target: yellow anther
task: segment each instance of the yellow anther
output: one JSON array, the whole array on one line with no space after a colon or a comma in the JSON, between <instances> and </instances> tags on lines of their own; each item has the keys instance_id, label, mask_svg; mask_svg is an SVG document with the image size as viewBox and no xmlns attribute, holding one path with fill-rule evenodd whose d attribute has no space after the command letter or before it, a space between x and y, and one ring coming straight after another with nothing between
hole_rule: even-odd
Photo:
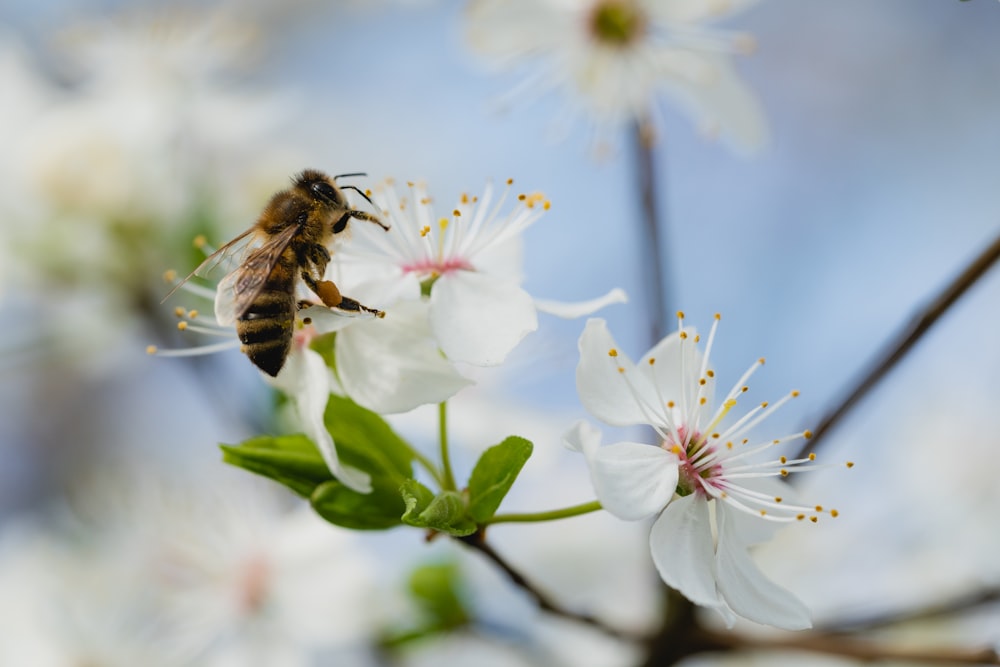
<instances>
[{"instance_id":1,"label":"yellow anther","mask_svg":"<svg viewBox=\"0 0 1000 667\"><path fill-rule=\"evenodd\" d=\"M177 306L174 310L174 314L179 318L184 317L185 313L185 309L182 307Z\"/></svg>"},{"instance_id":2,"label":"yellow anther","mask_svg":"<svg viewBox=\"0 0 1000 667\"><path fill-rule=\"evenodd\" d=\"M429 226L425 226L420 229L420 233L421 237L425 237L429 234L431 230Z\"/></svg>"},{"instance_id":3,"label":"yellow anther","mask_svg":"<svg viewBox=\"0 0 1000 667\"><path fill-rule=\"evenodd\" d=\"M192 240L194 248L200 249L207 244L207 238L203 235L199 234Z\"/></svg>"},{"instance_id":4,"label":"yellow anther","mask_svg":"<svg viewBox=\"0 0 1000 667\"><path fill-rule=\"evenodd\" d=\"M720 436L720 435L717 431L710 436L714 439L718 439Z\"/></svg>"},{"instance_id":5,"label":"yellow anther","mask_svg":"<svg viewBox=\"0 0 1000 667\"><path fill-rule=\"evenodd\" d=\"M802 520L806 517L805 516L804 514L798 514L796 517L796 519L801 521Z\"/></svg>"},{"instance_id":6,"label":"yellow anther","mask_svg":"<svg viewBox=\"0 0 1000 667\"><path fill-rule=\"evenodd\" d=\"M715 376L715 374L713 370L709 369L708 371L707 369L706 375L710 378L714 378Z\"/></svg>"},{"instance_id":7,"label":"yellow anther","mask_svg":"<svg viewBox=\"0 0 1000 667\"><path fill-rule=\"evenodd\" d=\"M198 311L193 309L187 313L187 317L190 319L196 319L198 315Z\"/></svg>"},{"instance_id":8,"label":"yellow anther","mask_svg":"<svg viewBox=\"0 0 1000 667\"><path fill-rule=\"evenodd\" d=\"M779 496L780 497L775 497L774 500L776 503L780 503L783 502L783 498Z\"/></svg>"},{"instance_id":9,"label":"yellow anther","mask_svg":"<svg viewBox=\"0 0 1000 667\"><path fill-rule=\"evenodd\" d=\"M514 181L513 178L508 178L506 182L507 185L510 186L512 185Z\"/></svg>"},{"instance_id":10,"label":"yellow anther","mask_svg":"<svg viewBox=\"0 0 1000 667\"><path fill-rule=\"evenodd\" d=\"M624 374L625 372L625 368L623 367L618 367L618 372Z\"/></svg>"},{"instance_id":11,"label":"yellow anther","mask_svg":"<svg viewBox=\"0 0 1000 667\"><path fill-rule=\"evenodd\" d=\"M816 459L816 454L814 453L810 453L808 457L810 461L815 461Z\"/></svg>"},{"instance_id":12,"label":"yellow anther","mask_svg":"<svg viewBox=\"0 0 1000 667\"><path fill-rule=\"evenodd\" d=\"M699 379L699 384L700 386L704 386L707 382L708 381L704 378L700 378L702 379Z\"/></svg>"},{"instance_id":13,"label":"yellow anther","mask_svg":"<svg viewBox=\"0 0 1000 667\"><path fill-rule=\"evenodd\" d=\"M157 346L153 345L148 345L146 348L146 353L149 355L154 355L156 354L158 350Z\"/></svg>"},{"instance_id":14,"label":"yellow anther","mask_svg":"<svg viewBox=\"0 0 1000 667\"><path fill-rule=\"evenodd\" d=\"M670 451L676 455L681 455L682 451L679 445L675 444L670 449Z\"/></svg>"},{"instance_id":15,"label":"yellow anther","mask_svg":"<svg viewBox=\"0 0 1000 667\"><path fill-rule=\"evenodd\" d=\"M463 204L468 204L470 199L469 200L469 196L467 193L463 193L460 198L460 202Z\"/></svg>"},{"instance_id":16,"label":"yellow anther","mask_svg":"<svg viewBox=\"0 0 1000 667\"><path fill-rule=\"evenodd\" d=\"M805 439L809 439L813 437L813 432L810 430L805 430L802 435Z\"/></svg>"},{"instance_id":17,"label":"yellow anther","mask_svg":"<svg viewBox=\"0 0 1000 667\"><path fill-rule=\"evenodd\" d=\"M839 516L839 514L838 510L834 509L833 508L830 512L831 517L835 518Z\"/></svg>"},{"instance_id":18,"label":"yellow anther","mask_svg":"<svg viewBox=\"0 0 1000 667\"><path fill-rule=\"evenodd\" d=\"M699 400L699 404L701 405L705 405L707 402L707 398L705 397L701 397Z\"/></svg>"},{"instance_id":19,"label":"yellow anther","mask_svg":"<svg viewBox=\"0 0 1000 667\"><path fill-rule=\"evenodd\" d=\"M551 201L547 200L546 199L543 205L543 209L547 211L550 210L551 206Z\"/></svg>"},{"instance_id":20,"label":"yellow anther","mask_svg":"<svg viewBox=\"0 0 1000 667\"><path fill-rule=\"evenodd\" d=\"M177 329L181 331L185 331L188 327L188 323L186 321L182 321L177 324Z\"/></svg>"},{"instance_id":21,"label":"yellow anther","mask_svg":"<svg viewBox=\"0 0 1000 667\"><path fill-rule=\"evenodd\" d=\"M779 472L782 477L786 477L790 474L789 473L787 469L781 469Z\"/></svg>"},{"instance_id":22,"label":"yellow anther","mask_svg":"<svg viewBox=\"0 0 1000 667\"><path fill-rule=\"evenodd\" d=\"M163 273L163 277L164 281L170 283L174 282L177 278L177 273L174 269L169 269Z\"/></svg>"},{"instance_id":23,"label":"yellow anther","mask_svg":"<svg viewBox=\"0 0 1000 667\"><path fill-rule=\"evenodd\" d=\"M522 193L517 196L518 200L523 202L524 201L528 198L527 197L526 195Z\"/></svg>"},{"instance_id":24,"label":"yellow anther","mask_svg":"<svg viewBox=\"0 0 1000 667\"><path fill-rule=\"evenodd\" d=\"M854 466L854 462L850 461L846 462L846 467L849 468L853 468Z\"/></svg>"},{"instance_id":25,"label":"yellow anther","mask_svg":"<svg viewBox=\"0 0 1000 667\"><path fill-rule=\"evenodd\" d=\"M457 217L461 217L461 211L458 209L454 209L453 212L453 216Z\"/></svg>"},{"instance_id":26,"label":"yellow anther","mask_svg":"<svg viewBox=\"0 0 1000 667\"><path fill-rule=\"evenodd\" d=\"M761 510L759 511L761 516L766 516L767 512L765 510Z\"/></svg>"},{"instance_id":27,"label":"yellow anther","mask_svg":"<svg viewBox=\"0 0 1000 667\"><path fill-rule=\"evenodd\" d=\"M442 231L446 229L447 228L449 224L449 220L445 218L441 218L439 221L439 227Z\"/></svg>"},{"instance_id":28,"label":"yellow anther","mask_svg":"<svg viewBox=\"0 0 1000 667\"><path fill-rule=\"evenodd\" d=\"M794 397L798 397L800 394L801 393L797 390L793 390L791 393L791 396Z\"/></svg>"},{"instance_id":29,"label":"yellow anther","mask_svg":"<svg viewBox=\"0 0 1000 667\"><path fill-rule=\"evenodd\" d=\"M650 359L649 357L648 364L651 366L655 365L656 360L655 357L651 357Z\"/></svg>"},{"instance_id":30,"label":"yellow anther","mask_svg":"<svg viewBox=\"0 0 1000 667\"><path fill-rule=\"evenodd\" d=\"M373 194L372 190L370 188L366 188L365 192L366 196L371 197Z\"/></svg>"},{"instance_id":31,"label":"yellow anther","mask_svg":"<svg viewBox=\"0 0 1000 667\"><path fill-rule=\"evenodd\" d=\"M731 450L733 448L733 444L731 441L727 441L726 445L724 446L728 447L726 448Z\"/></svg>"},{"instance_id":32,"label":"yellow anther","mask_svg":"<svg viewBox=\"0 0 1000 667\"><path fill-rule=\"evenodd\" d=\"M680 319L684 319L685 315L684 312L679 310L676 314L679 320Z\"/></svg>"},{"instance_id":33,"label":"yellow anther","mask_svg":"<svg viewBox=\"0 0 1000 667\"><path fill-rule=\"evenodd\" d=\"M785 456L781 456L779 459L780 463L784 464L787 462L787 458Z\"/></svg>"},{"instance_id":34,"label":"yellow anther","mask_svg":"<svg viewBox=\"0 0 1000 667\"><path fill-rule=\"evenodd\" d=\"M818 517L814 516L809 517L809 519L811 522L816 523L818 522Z\"/></svg>"},{"instance_id":35,"label":"yellow anther","mask_svg":"<svg viewBox=\"0 0 1000 667\"><path fill-rule=\"evenodd\" d=\"M406 182L408 187L413 188L415 185L416 184L412 181L408 181Z\"/></svg>"},{"instance_id":36,"label":"yellow anther","mask_svg":"<svg viewBox=\"0 0 1000 667\"><path fill-rule=\"evenodd\" d=\"M761 403L761 408L767 408L769 404L767 401L765 401Z\"/></svg>"},{"instance_id":37,"label":"yellow anther","mask_svg":"<svg viewBox=\"0 0 1000 667\"><path fill-rule=\"evenodd\" d=\"M764 365L766 361L764 357L761 357L758 361L758 362L760 365Z\"/></svg>"},{"instance_id":38,"label":"yellow anther","mask_svg":"<svg viewBox=\"0 0 1000 667\"><path fill-rule=\"evenodd\" d=\"M667 407L671 409L673 409L675 406L675 402L671 400L667 402Z\"/></svg>"},{"instance_id":39,"label":"yellow anther","mask_svg":"<svg viewBox=\"0 0 1000 667\"><path fill-rule=\"evenodd\" d=\"M618 356L618 352L615 348L611 348L608 353L610 357L616 357Z\"/></svg>"},{"instance_id":40,"label":"yellow anther","mask_svg":"<svg viewBox=\"0 0 1000 667\"><path fill-rule=\"evenodd\" d=\"M714 315L714 319L717 320L721 320L721 313L715 313Z\"/></svg>"},{"instance_id":41,"label":"yellow anther","mask_svg":"<svg viewBox=\"0 0 1000 667\"><path fill-rule=\"evenodd\" d=\"M684 331L681 331L679 335L680 338L682 339L686 339L688 338L688 334Z\"/></svg>"},{"instance_id":42,"label":"yellow anther","mask_svg":"<svg viewBox=\"0 0 1000 667\"><path fill-rule=\"evenodd\" d=\"M780 444L780 440L778 439L774 439L773 441L772 439L772 444L776 444L774 445ZM782 462L784 462L783 460Z\"/></svg>"},{"instance_id":43,"label":"yellow anther","mask_svg":"<svg viewBox=\"0 0 1000 667\"><path fill-rule=\"evenodd\" d=\"M741 393L746 393L749 389L749 387L747 386L743 386L741 389Z\"/></svg>"},{"instance_id":44,"label":"yellow anther","mask_svg":"<svg viewBox=\"0 0 1000 667\"><path fill-rule=\"evenodd\" d=\"M818 512L823 512L823 507L820 505L816 505L815 507L815 511Z\"/></svg>"}]
</instances>

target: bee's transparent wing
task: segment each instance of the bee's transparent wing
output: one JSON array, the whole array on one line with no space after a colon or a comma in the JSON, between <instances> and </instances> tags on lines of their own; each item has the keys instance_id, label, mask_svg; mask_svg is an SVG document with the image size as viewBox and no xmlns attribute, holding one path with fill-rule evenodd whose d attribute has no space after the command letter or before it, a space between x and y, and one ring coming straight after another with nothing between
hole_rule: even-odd
<instances>
[{"instance_id":1,"label":"bee's transparent wing","mask_svg":"<svg viewBox=\"0 0 1000 667\"><path fill-rule=\"evenodd\" d=\"M261 246L252 250L238 267L223 278L217 286L215 305L215 313L218 324L224 325L232 324L245 313L260 293L279 258L299 229L298 225L290 225L279 233L266 240Z\"/></svg>"},{"instance_id":2,"label":"bee's transparent wing","mask_svg":"<svg viewBox=\"0 0 1000 667\"><path fill-rule=\"evenodd\" d=\"M193 271L186 277L175 285L160 302L164 302L171 296L183 285L196 275L203 276L218 264L231 255L245 246L247 242L251 241L255 232L257 232L256 225L246 230L211 254Z\"/></svg>"}]
</instances>

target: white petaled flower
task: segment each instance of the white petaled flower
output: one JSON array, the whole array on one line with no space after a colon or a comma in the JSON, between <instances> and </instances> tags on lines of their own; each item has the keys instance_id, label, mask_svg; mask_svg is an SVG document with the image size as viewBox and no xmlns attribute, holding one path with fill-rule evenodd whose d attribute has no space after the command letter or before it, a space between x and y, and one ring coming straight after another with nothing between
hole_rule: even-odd
<instances>
[{"instance_id":1,"label":"white petaled flower","mask_svg":"<svg viewBox=\"0 0 1000 667\"><path fill-rule=\"evenodd\" d=\"M511 66L535 58L543 63L515 92L520 95L558 89L586 109L599 130L617 126L627 121L652 119L660 94L666 95L711 135L719 135L741 150L752 150L762 145L767 131L757 100L732 69L730 55L749 52L754 44L749 37L704 25L716 20L725 19L752 4L756 0L475 0L467 12L467 39L472 48L496 60L500 65Z\"/></svg>"},{"instance_id":2,"label":"white petaled flower","mask_svg":"<svg viewBox=\"0 0 1000 667\"><path fill-rule=\"evenodd\" d=\"M619 426L643 424L652 426L660 441L659 447L628 441L600 447L600 431L582 421L565 437L568 446L586 455L598 498L606 510L627 521L657 516L650 533L651 556L663 580L697 604L717 610L731 627L737 616L790 630L811 627L809 610L789 592L767 579L751 560L747 548L768 538L771 529L783 523L816 519L822 514L837 517L837 510L793 502L788 489L775 483L775 478L819 467L813 455L794 460L783 456L762 460L758 455L782 444L811 437L809 430L771 439L750 439L749 432L797 394L795 390L774 403L761 402L727 426L727 417L748 389L746 382L765 360L757 360L714 408L715 374L708 362L719 319L717 314L703 353L698 349L700 338L693 329L685 326L680 312L678 331L666 337L634 364L617 347L603 320L591 319L581 337L577 384L581 402L592 415L609 424Z\"/></svg>"},{"instance_id":3,"label":"white petaled flower","mask_svg":"<svg viewBox=\"0 0 1000 667\"><path fill-rule=\"evenodd\" d=\"M463 195L447 217L436 217L431 198L423 185L409 183L410 197L400 197L392 183L375 191L372 198L392 228L388 233L355 227L353 241L337 253L345 272L359 268L371 278L357 288L364 295L391 312L391 304L397 300L427 300L430 334L447 359L479 366L497 366L524 337L538 327L537 312L541 311L568 318L581 317L610 304L625 302L625 294L617 288L594 300L574 304L536 300L522 288L521 236L525 229L537 220L550 205L542 194L520 194L511 210L502 212L513 181L507 180L507 187L495 203L493 188L488 185L481 198ZM375 327L358 327L344 335L361 352L366 346L367 333Z\"/></svg>"}]
</instances>

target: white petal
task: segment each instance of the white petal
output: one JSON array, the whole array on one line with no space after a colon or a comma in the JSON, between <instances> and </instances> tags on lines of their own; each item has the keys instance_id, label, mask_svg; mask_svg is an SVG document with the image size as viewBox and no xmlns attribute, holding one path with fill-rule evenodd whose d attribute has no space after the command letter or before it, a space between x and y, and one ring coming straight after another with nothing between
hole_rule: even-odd
<instances>
[{"instance_id":1,"label":"white petal","mask_svg":"<svg viewBox=\"0 0 1000 667\"><path fill-rule=\"evenodd\" d=\"M675 492L678 480L678 462L675 456L656 446L630 442L622 442L598 449L591 460L591 473L597 496L604 508L619 518L626 520L638 520L659 512L669 503Z\"/></svg>"},{"instance_id":2,"label":"white petal","mask_svg":"<svg viewBox=\"0 0 1000 667\"><path fill-rule=\"evenodd\" d=\"M690 428L692 424L686 422L694 412L698 397L700 374L703 357L696 342L697 332L693 327L686 327L682 330L688 338L682 339L679 332L669 334L643 356L636 367L637 372L648 379L658 390L657 397L667 402L672 401L678 406L675 412L675 417L683 412L685 420L676 426L685 426ZM698 411L700 425L705 423L711 415L714 381L710 379L703 389L702 394L706 399L705 407ZM651 365L650 360L656 360Z\"/></svg>"},{"instance_id":3,"label":"white petal","mask_svg":"<svg viewBox=\"0 0 1000 667\"><path fill-rule=\"evenodd\" d=\"M592 415L609 424L620 426L652 423L652 414L640 406L640 400L657 402L653 388L645 377L636 373L635 368L626 356L618 348L603 319L590 319L579 340L580 359L576 373L576 384L581 403ZM623 367L632 381L632 390L618 369ZM618 355L612 359L608 352L614 348Z\"/></svg>"},{"instance_id":4,"label":"white petal","mask_svg":"<svg viewBox=\"0 0 1000 667\"><path fill-rule=\"evenodd\" d=\"M455 271L440 277L431 289L430 306L430 320L434 335L447 358L480 366L499 365L525 335L537 329L537 315L530 295L514 283L498 277L472 271Z\"/></svg>"},{"instance_id":5,"label":"white petal","mask_svg":"<svg viewBox=\"0 0 1000 667\"><path fill-rule=\"evenodd\" d=\"M428 305L419 301L401 301L393 305L384 318L357 324L338 333L335 345L335 357L338 376L347 395L364 407L383 414L408 411L420 405L442 402L473 382L458 374L452 364L442 356L431 334L427 319Z\"/></svg>"},{"instance_id":6,"label":"white petal","mask_svg":"<svg viewBox=\"0 0 1000 667\"><path fill-rule=\"evenodd\" d=\"M757 0L648 0L642 4L651 13L655 20L665 23L696 23L726 18L730 17L751 5L756 4Z\"/></svg>"},{"instance_id":7,"label":"white petal","mask_svg":"<svg viewBox=\"0 0 1000 667\"><path fill-rule=\"evenodd\" d=\"M602 434L599 428L584 420L578 420L563 436L563 444L572 451L581 453L586 457L589 462L596 452L601 443Z\"/></svg>"},{"instance_id":8,"label":"white petal","mask_svg":"<svg viewBox=\"0 0 1000 667\"><path fill-rule=\"evenodd\" d=\"M627 296L623 289L615 288L604 295L590 300L579 302L563 302L548 300L535 299L535 306L538 311L566 319L573 319L593 314L607 306L622 303L627 303Z\"/></svg>"},{"instance_id":9,"label":"white petal","mask_svg":"<svg viewBox=\"0 0 1000 667\"><path fill-rule=\"evenodd\" d=\"M715 558L711 525L707 501L695 493L670 503L653 525L650 535L651 554L657 569L664 582L681 592L686 598L699 605L724 610L726 605L719 596L716 586Z\"/></svg>"},{"instance_id":10,"label":"white petal","mask_svg":"<svg viewBox=\"0 0 1000 667\"><path fill-rule=\"evenodd\" d=\"M810 613L807 607L791 593L767 578L752 561L745 543L740 542L739 537L732 527L732 510L718 503L717 514L719 526L719 536L717 570L719 590L729 606L739 615L752 621L790 630L801 630L811 627Z\"/></svg>"},{"instance_id":11,"label":"white petal","mask_svg":"<svg viewBox=\"0 0 1000 667\"><path fill-rule=\"evenodd\" d=\"M339 462L334 442L324 423L324 414L331 391L331 380L328 368L319 354L307 348L293 348L278 376L271 383L289 394L296 406L304 433L315 443L333 475L346 486L360 493L371 493L370 476L362 471Z\"/></svg>"}]
</instances>

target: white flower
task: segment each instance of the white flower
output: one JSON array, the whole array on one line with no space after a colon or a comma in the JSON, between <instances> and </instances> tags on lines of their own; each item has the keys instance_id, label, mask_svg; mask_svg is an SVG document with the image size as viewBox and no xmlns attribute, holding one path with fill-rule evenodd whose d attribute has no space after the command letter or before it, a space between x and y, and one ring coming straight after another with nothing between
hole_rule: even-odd
<instances>
[{"instance_id":1,"label":"white flower","mask_svg":"<svg viewBox=\"0 0 1000 667\"><path fill-rule=\"evenodd\" d=\"M521 235L550 205L541 194L519 195L513 210L501 213L512 182L508 181L506 190L494 204L492 186L487 186L482 198L463 195L448 217L437 218L425 187L410 183L412 199L398 196L391 184L374 192L374 200L390 224L389 233L356 227L354 239L337 252L346 272L358 268L375 276L357 289L390 312L395 299L420 300L424 295L429 304L429 325L433 339L448 360L480 366L498 366L523 337L537 328L537 311L549 312L562 317L580 317L612 303L622 303L626 298L620 289L592 301L578 304L563 304L536 300L522 288ZM373 355L364 353L371 327L355 327L343 336L367 359Z\"/></svg>"},{"instance_id":2,"label":"white flower","mask_svg":"<svg viewBox=\"0 0 1000 667\"><path fill-rule=\"evenodd\" d=\"M467 38L472 47L506 66L536 57L544 63L523 85L519 93L557 89L580 101L600 130L634 119L647 120L655 112L658 94L666 94L709 133L721 135L739 148L753 150L763 142L767 129L755 98L736 75L729 61L729 54L747 51L753 44L745 35L735 35L702 25L738 12L756 0L474 0L468 14Z\"/></svg>"},{"instance_id":3,"label":"white flower","mask_svg":"<svg viewBox=\"0 0 1000 667\"><path fill-rule=\"evenodd\" d=\"M787 629L810 627L809 612L799 600L764 576L749 557L748 547L767 539L770 527L807 518L815 522L819 514L837 515L836 510L798 504L789 499L789 490L773 484L774 478L813 468L814 456L790 461L785 456L761 462L751 457L780 444L811 436L809 431L753 442L747 436L750 430L799 393L792 392L773 404L761 403L727 427L722 422L748 388L745 383L764 360L756 361L715 409L711 406L716 379L708 360L719 317L714 322L703 355L698 348L699 338L692 328L684 328L679 313L679 331L663 339L635 365L619 351L603 320L591 319L581 337L577 384L581 401L592 415L615 426L647 424L654 428L661 443L659 447L627 441L599 448L600 432L581 422L566 436L567 445L586 455L596 492L604 508L620 518L633 521L657 514L650 535L651 554L662 579L694 602L717 610L731 626L737 616Z\"/></svg>"}]
</instances>

